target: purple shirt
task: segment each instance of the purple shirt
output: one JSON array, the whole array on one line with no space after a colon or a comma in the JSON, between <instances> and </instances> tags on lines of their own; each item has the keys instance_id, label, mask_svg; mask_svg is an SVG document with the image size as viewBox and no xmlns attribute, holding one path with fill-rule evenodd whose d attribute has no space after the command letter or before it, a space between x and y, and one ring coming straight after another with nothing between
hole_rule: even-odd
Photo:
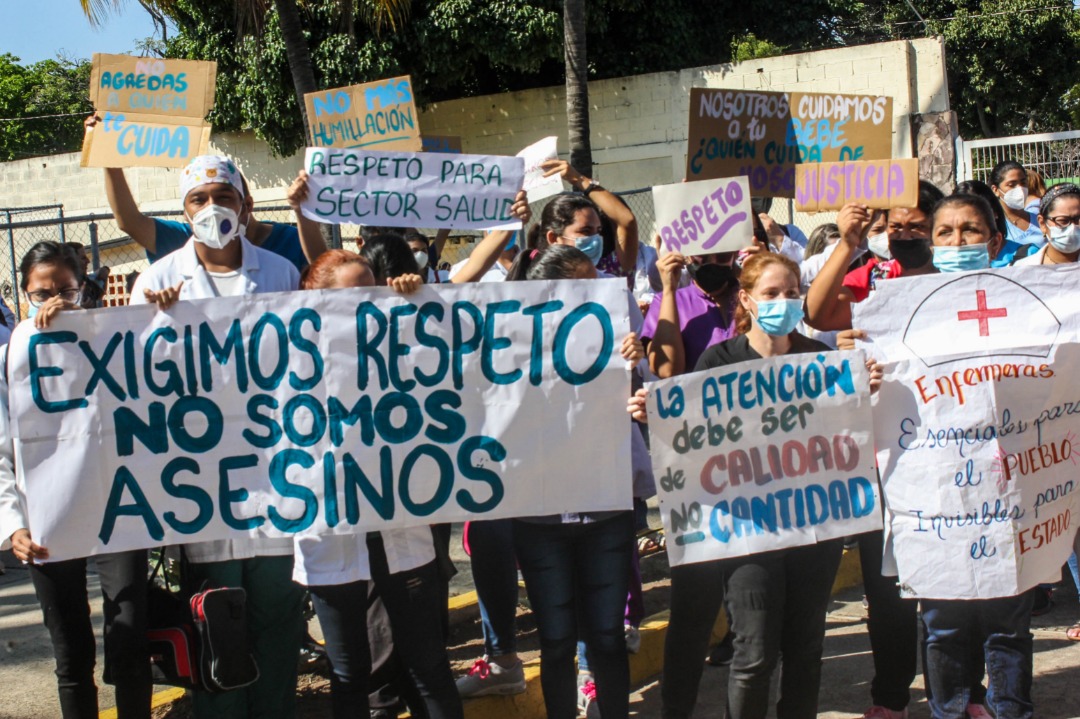
<instances>
[{"instance_id":1,"label":"purple shirt","mask_svg":"<svg viewBox=\"0 0 1080 719\"><path fill-rule=\"evenodd\" d=\"M694 284L676 290L676 304L684 347L687 372L692 372L701 355L707 348L730 338L735 335L733 304L723 311L701 290ZM641 333L642 339L650 339L654 336L659 317L662 298L662 293L658 293L650 305Z\"/></svg>"}]
</instances>

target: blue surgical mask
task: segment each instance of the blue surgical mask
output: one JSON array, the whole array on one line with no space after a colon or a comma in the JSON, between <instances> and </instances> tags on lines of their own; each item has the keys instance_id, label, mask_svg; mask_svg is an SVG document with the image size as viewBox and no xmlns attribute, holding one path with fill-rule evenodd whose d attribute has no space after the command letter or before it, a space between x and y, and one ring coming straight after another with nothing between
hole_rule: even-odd
<instances>
[{"instance_id":1,"label":"blue surgical mask","mask_svg":"<svg viewBox=\"0 0 1080 719\"><path fill-rule=\"evenodd\" d=\"M575 246L587 256L594 266L598 263L602 256L603 250L603 238L599 233L585 237L574 238Z\"/></svg>"},{"instance_id":2,"label":"blue surgical mask","mask_svg":"<svg viewBox=\"0 0 1080 719\"><path fill-rule=\"evenodd\" d=\"M945 246L935 246L933 252L933 264L941 273L948 273L988 269L990 265L990 259L987 244L973 244L971 245Z\"/></svg>"},{"instance_id":3,"label":"blue surgical mask","mask_svg":"<svg viewBox=\"0 0 1080 719\"><path fill-rule=\"evenodd\" d=\"M38 307L33 304L28 302L29 308L27 314L28 319L33 318L38 314Z\"/></svg>"},{"instance_id":4,"label":"blue surgical mask","mask_svg":"<svg viewBox=\"0 0 1080 719\"><path fill-rule=\"evenodd\" d=\"M770 335L777 336L784 336L790 334L804 317L802 299L779 299L777 300L753 300L757 306L757 314L754 318L763 331Z\"/></svg>"},{"instance_id":5,"label":"blue surgical mask","mask_svg":"<svg viewBox=\"0 0 1080 719\"><path fill-rule=\"evenodd\" d=\"M511 233L510 238L505 247L503 251L508 250L516 246L518 235L518 230Z\"/></svg>"}]
</instances>

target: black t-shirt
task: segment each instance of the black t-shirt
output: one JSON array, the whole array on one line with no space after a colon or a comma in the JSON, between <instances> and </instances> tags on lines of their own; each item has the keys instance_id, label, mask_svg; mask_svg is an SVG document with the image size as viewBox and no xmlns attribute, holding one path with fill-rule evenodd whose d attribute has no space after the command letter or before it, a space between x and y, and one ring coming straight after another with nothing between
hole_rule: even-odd
<instances>
[{"instance_id":1,"label":"black t-shirt","mask_svg":"<svg viewBox=\"0 0 1080 719\"><path fill-rule=\"evenodd\" d=\"M761 355L751 346L747 335L739 335L707 348L700 357L694 371L701 371L725 366L751 360L762 359ZM791 346L787 354L796 354L820 352L831 352L832 348L822 342L808 338L798 333L791 333Z\"/></svg>"}]
</instances>

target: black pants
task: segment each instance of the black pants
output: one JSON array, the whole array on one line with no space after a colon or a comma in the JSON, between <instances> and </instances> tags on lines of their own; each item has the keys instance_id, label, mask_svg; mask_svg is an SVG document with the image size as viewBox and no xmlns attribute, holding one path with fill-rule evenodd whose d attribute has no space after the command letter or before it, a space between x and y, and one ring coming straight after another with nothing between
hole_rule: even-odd
<instances>
[{"instance_id":1,"label":"black pants","mask_svg":"<svg viewBox=\"0 0 1080 719\"><path fill-rule=\"evenodd\" d=\"M87 587L86 559L77 559L30 566L30 574L53 646L60 704L63 719L98 719L98 701L94 675L96 648L90 617ZM118 715L121 719L149 718L152 688L146 637L147 551L133 551L97 556L95 560L104 600L104 647L107 672L114 683Z\"/></svg>"},{"instance_id":2,"label":"black pants","mask_svg":"<svg viewBox=\"0 0 1080 719\"><path fill-rule=\"evenodd\" d=\"M380 533L369 533L368 545L374 591L369 596L369 601L380 601L391 628L392 640L391 650L399 659L393 659L384 645L386 632L374 633L369 619L369 639L371 643L373 667L376 671L371 688L379 691L383 683L378 672L383 663L391 673L397 666L398 680L391 683L397 684L413 715L435 719L462 719L463 709L450 666L445 639L447 603L444 575L437 560L417 568L394 574L390 573ZM400 669L406 669L408 674L404 676Z\"/></svg>"},{"instance_id":3,"label":"black pants","mask_svg":"<svg viewBox=\"0 0 1080 719\"><path fill-rule=\"evenodd\" d=\"M722 561L713 561L671 567L670 604L670 619L664 647L664 668L661 689L663 719L689 719L696 703L710 635L724 600L724 574Z\"/></svg>"},{"instance_id":4,"label":"black pants","mask_svg":"<svg viewBox=\"0 0 1080 719\"><path fill-rule=\"evenodd\" d=\"M901 598L896 576L881 576L884 533L879 530L859 535L860 562L868 608L868 630L875 672L871 685L872 703L899 712L908 706L910 699L910 687L916 675L919 648L918 609L916 600Z\"/></svg>"},{"instance_id":5,"label":"black pants","mask_svg":"<svg viewBox=\"0 0 1080 719\"><path fill-rule=\"evenodd\" d=\"M831 590L842 555L842 540L832 540L812 545L771 552L725 562L726 600L733 621L734 653L729 678L726 715L729 719L764 719L768 713L770 679L778 661L783 658L780 682L780 697L776 710L777 719L815 719L817 711L826 616Z\"/></svg>"}]
</instances>

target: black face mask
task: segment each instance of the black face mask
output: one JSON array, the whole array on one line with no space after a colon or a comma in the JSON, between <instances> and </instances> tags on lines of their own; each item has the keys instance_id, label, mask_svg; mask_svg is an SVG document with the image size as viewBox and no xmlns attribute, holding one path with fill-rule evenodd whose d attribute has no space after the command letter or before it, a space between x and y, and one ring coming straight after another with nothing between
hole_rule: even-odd
<instances>
[{"instance_id":1,"label":"black face mask","mask_svg":"<svg viewBox=\"0 0 1080 719\"><path fill-rule=\"evenodd\" d=\"M910 270L920 268L932 262L932 247L930 239L911 239L909 240L890 240L889 249L892 256L900 265L904 269Z\"/></svg>"},{"instance_id":2,"label":"black face mask","mask_svg":"<svg viewBox=\"0 0 1080 719\"><path fill-rule=\"evenodd\" d=\"M714 264L699 264L693 263L688 266L687 270L690 276L700 289L709 294L721 291L737 278L733 266Z\"/></svg>"}]
</instances>

